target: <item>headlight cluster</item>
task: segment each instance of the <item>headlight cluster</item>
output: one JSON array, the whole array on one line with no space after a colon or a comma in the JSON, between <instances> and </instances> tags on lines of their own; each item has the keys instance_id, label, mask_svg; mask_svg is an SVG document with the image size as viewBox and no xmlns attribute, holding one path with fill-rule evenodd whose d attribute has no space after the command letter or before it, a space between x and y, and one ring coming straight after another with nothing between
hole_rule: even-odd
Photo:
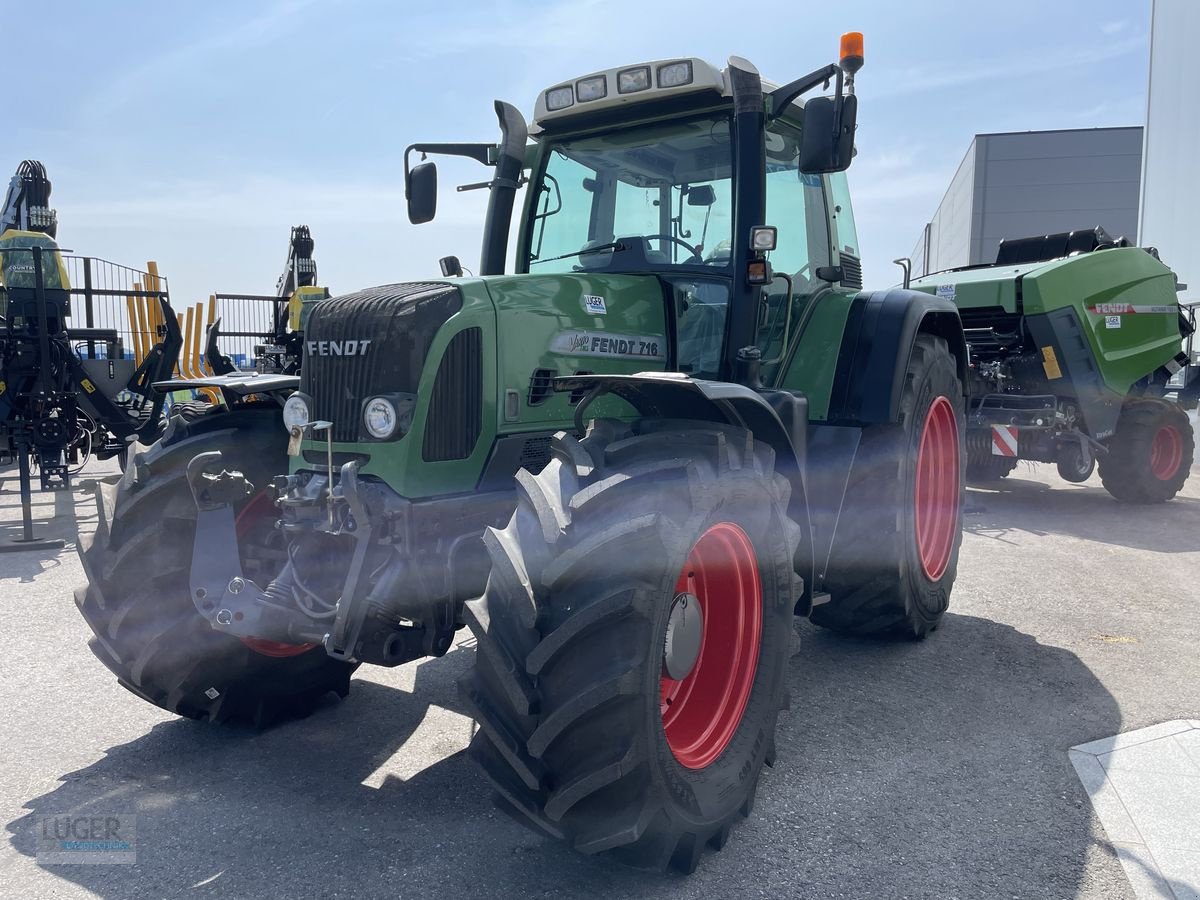
<instances>
[{"instance_id":1,"label":"headlight cluster","mask_svg":"<svg viewBox=\"0 0 1200 900\"><path fill-rule=\"evenodd\" d=\"M608 75L600 74L578 80L572 85L565 85L552 88L545 92L546 109L552 112L565 109L577 103L587 103L608 97ZM685 86L693 82L694 77L692 61L678 61L659 65L654 73L658 88L663 89ZM648 90L654 86L650 64L619 70L616 74L616 89L618 94L628 94Z\"/></svg>"},{"instance_id":2,"label":"headlight cluster","mask_svg":"<svg viewBox=\"0 0 1200 900\"><path fill-rule=\"evenodd\" d=\"M408 419L401 423L395 401L387 397L371 397L362 407L362 426L367 435L381 441L385 441L398 433L402 423L407 429ZM297 427L302 428L312 422L311 398L297 391L283 405L283 427L290 431ZM406 412L406 416L411 416L411 400L401 399L401 406Z\"/></svg>"},{"instance_id":3,"label":"headlight cluster","mask_svg":"<svg viewBox=\"0 0 1200 900\"><path fill-rule=\"evenodd\" d=\"M377 439L386 439L392 436L396 430L398 422L397 410L391 401L382 397L375 397L365 403L363 409L363 422L368 434Z\"/></svg>"},{"instance_id":4,"label":"headlight cluster","mask_svg":"<svg viewBox=\"0 0 1200 900\"><path fill-rule=\"evenodd\" d=\"M284 426L289 432L295 427L305 427L311 420L311 412L305 395L298 393L293 393L284 404L282 416Z\"/></svg>"}]
</instances>

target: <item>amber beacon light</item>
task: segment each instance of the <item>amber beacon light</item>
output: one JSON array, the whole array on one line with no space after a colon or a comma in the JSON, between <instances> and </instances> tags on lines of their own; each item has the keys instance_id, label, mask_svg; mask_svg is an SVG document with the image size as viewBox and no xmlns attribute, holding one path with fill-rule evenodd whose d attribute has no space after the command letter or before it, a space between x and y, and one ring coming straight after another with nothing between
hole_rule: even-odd
<instances>
[{"instance_id":1,"label":"amber beacon light","mask_svg":"<svg viewBox=\"0 0 1200 900\"><path fill-rule=\"evenodd\" d=\"M863 34L859 32L847 32L842 35L840 46L840 67L851 76L862 67L864 62L863 43Z\"/></svg>"}]
</instances>

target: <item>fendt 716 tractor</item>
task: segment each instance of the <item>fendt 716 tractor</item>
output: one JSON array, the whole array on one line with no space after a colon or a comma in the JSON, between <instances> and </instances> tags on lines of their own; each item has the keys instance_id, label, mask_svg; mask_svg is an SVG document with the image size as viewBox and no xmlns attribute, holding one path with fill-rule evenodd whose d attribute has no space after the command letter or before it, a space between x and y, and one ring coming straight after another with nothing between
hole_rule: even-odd
<instances>
[{"instance_id":1,"label":"fendt 716 tractor","mask_svg":"<svg viewBox=\"0 0 1200 900\"><path fill-rule=\"evenodd\" d=\"M913 291L861 292L858 246L844 171L852 161L861 35L847 36L840 61L780 87L765 84L752 64L734 57L723 70L697 59L664 60L602 71L554 85L538 97L531 128L515 107L498 102L498 144L415 144L408 153L465 155L493 168L479 276L390 284L313 305L299 386L282 407L265 402L171 427L102 498L101 529L81 551L89 582L76 601L95 632L94 651L127 688L150 702L194 719L255 721L307 707L325 692L344 693L357 664L393 665L448 652L456 629L467 625L478 639L473 667L460 686L479 727L470 745L507 810L542 833L645 867L693 868L705 846L721 848L735 822L750 811L763 764L772 765L796 613L843 631L924 636L943 618L956 572L961 520L965 344L952 302ZM435 163L405 167L411 221L434 217ZM515 195L524 183L513 274L504 273ZM831 96L799 97L832 83Z\"/></svg>"},{"instance_id":2,"label":"fendt 716 tractor","mask_svg":"<svg viewBox=\"0 0 1200 900\"><path fill-rule=\"evenodd\" d=\"M937 273L913 281L910 287L952 300L960 309L970 353L966 447L968 480L982 482L1003 478L1014 470L1019 459L1055 463L1065 481L1085 482L1097 466L1104 486L1117 500L1152 504L1173 498L1186 482L1195 451L1194 434L1184 408L1195 408L1200 381L1182 344L1196 328L1178 301L1176 276L1152 249L1137 248L1096 229L1001 241L996 263ZM1183 384L1176 392L1171 383L1176 375Z\"/></svg>"}]
</instances>

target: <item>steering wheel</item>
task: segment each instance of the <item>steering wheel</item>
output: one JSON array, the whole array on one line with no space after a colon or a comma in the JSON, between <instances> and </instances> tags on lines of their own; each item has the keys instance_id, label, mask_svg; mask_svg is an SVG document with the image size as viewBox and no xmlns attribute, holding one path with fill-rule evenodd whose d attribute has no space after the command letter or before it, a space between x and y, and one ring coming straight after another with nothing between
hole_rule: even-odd
<instances>
[{"instance_id":1,"label":"steering wheel","mask_svg":"<svg viewBox=\"0 0 1200 900\"><path fill-rule=\"evenodd\" d=\"M684 262L690 265L693 261L699 264L703 262L700 250L696 247L689 244L680 238L666 234L651 234L642 236L646 241L656 240L656 239L669 241L679 245L686 249L692 255Z\"/></svg>"}]
</instances>

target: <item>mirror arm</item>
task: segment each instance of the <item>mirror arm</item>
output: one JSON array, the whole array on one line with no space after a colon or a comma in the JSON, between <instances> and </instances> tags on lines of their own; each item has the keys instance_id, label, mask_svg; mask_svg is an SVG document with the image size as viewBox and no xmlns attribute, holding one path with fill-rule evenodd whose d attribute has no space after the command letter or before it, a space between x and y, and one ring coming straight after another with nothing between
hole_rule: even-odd
<instances>
[{"instance_id":1,"label":"mirror arm","mask_svg":"<svg viewBox=\"0 0 1200 900\"><path fill-rule=\"evenodd\" d=\"M417 152L423 155L431 153L435 154L467 157L485 165L495 166L498 156L498 148L495 144L473 143L418 143L407 146L403 155L405 183L407 187L410 168L410 154Z\"/></svg>"},{"instance_id":2,"label":"mirror arm","mask_svg":"<svg viewBox=\"0 0 1200 900\"><path fill-rule=\"evenodd\" d=\"M788 106L801 95L818 86L836 78L836 93L839 98L842 92L842 71L840 67L832 63L774 90L768 96L769 101L768 121L772 121L780 117Z\"/></svg>"}]
</instances>

